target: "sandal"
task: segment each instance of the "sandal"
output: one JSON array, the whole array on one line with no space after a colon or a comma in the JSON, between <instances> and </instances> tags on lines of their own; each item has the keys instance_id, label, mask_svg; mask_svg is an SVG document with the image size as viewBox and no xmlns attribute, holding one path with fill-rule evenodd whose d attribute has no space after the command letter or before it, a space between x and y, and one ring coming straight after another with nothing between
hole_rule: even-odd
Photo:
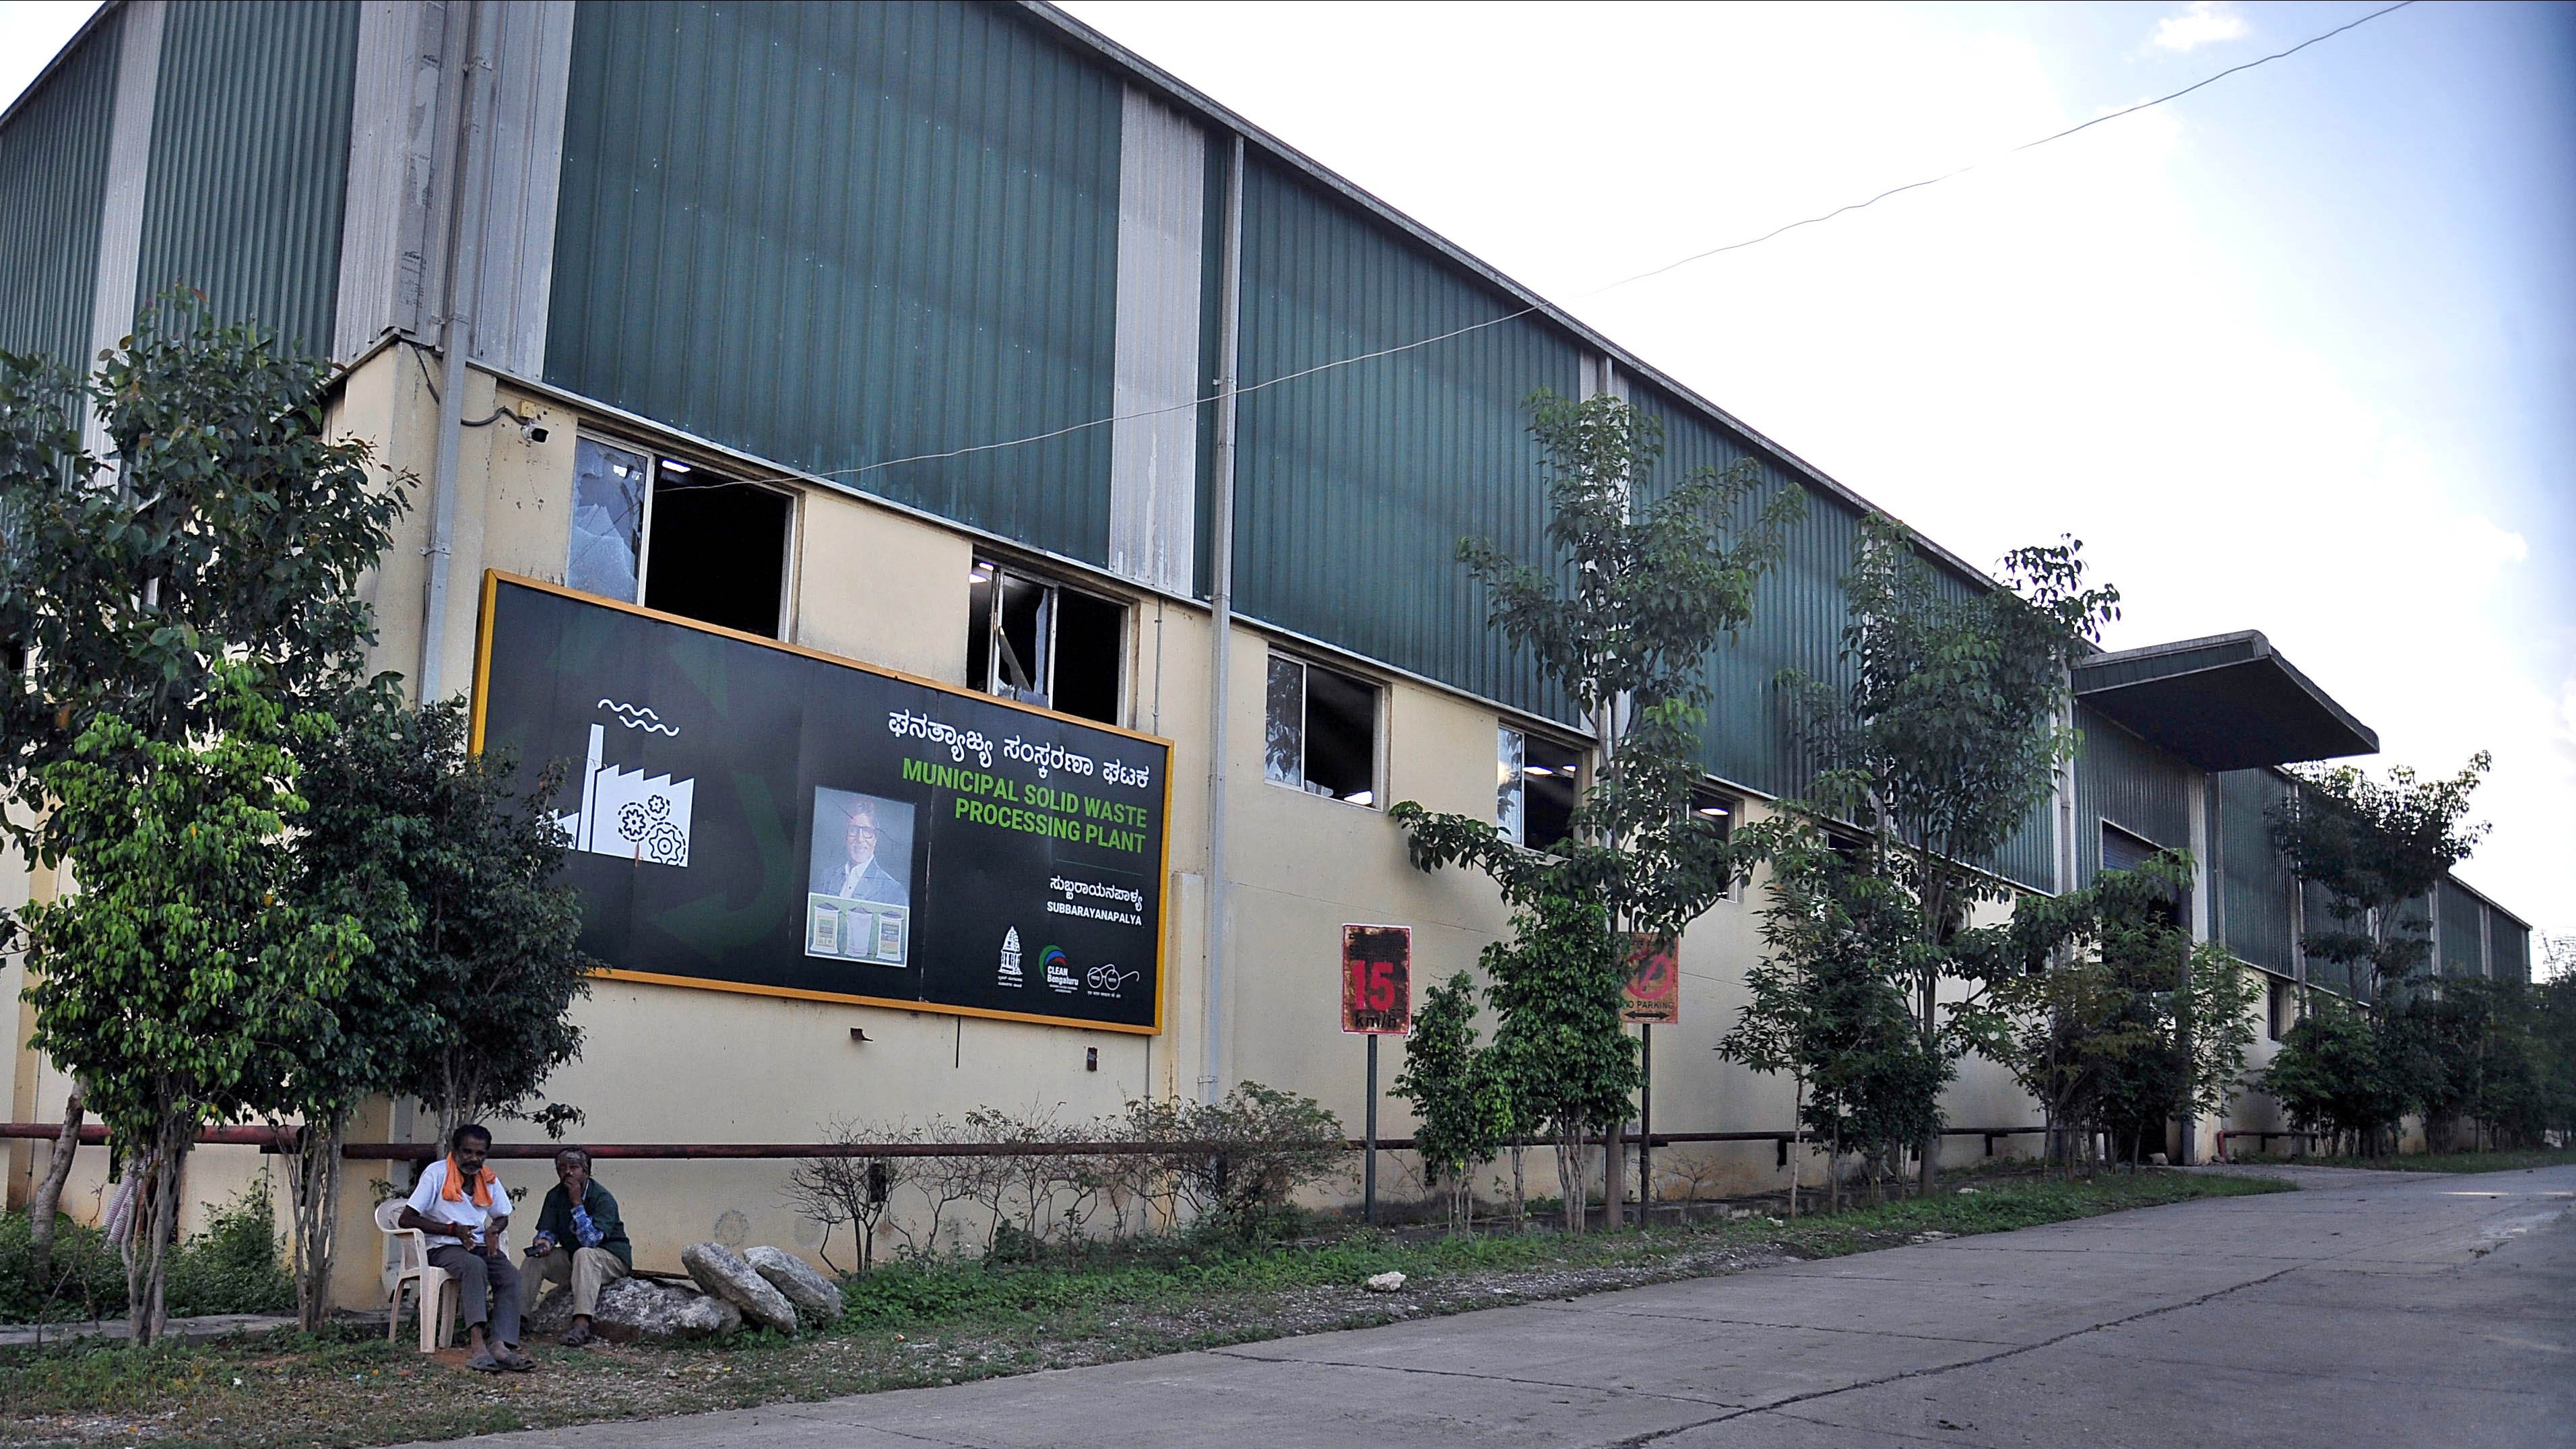
<instances>
[{"instance_id":1,"label":"sandal","mask_svg":"<svg viewBox=\"0 0 2576 1449\"><path fill-rule=\"evenodd\" d=\"M560 1346L571 1348L584 1347L593 1341L593 1333L587 1325L576 1325L565 1330L559 1339Z\"/></svg>"},{"instance_id":2,"label":"sandal","mask_svg":"<svg viewBox=\"0 0 2576 1449\"><path fill-rule=\"evenodd\" d=\"M465 1366L471 1370L488 1373L499 1373L505 1371L505 1365L488 1351L467 1359Z\"/></svg>"},{"instance_id":3,"label":"sandal","mask_svg":"<svg viewBox=\"0 0 2576 1449\"><path fill-rule=\"evenodd\" d=\"M505 1348L498 1358L502 1367L510 1372L521 1373L533 1371L537 1366L535 1360L512 1349Z\"/></svg>"}]
</instances>

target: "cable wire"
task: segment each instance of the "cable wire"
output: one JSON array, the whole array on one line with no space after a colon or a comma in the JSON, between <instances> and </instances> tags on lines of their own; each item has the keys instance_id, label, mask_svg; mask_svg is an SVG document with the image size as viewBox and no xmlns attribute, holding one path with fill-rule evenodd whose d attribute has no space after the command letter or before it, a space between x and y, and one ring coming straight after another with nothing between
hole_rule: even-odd
<instances>
[{"instance_id":1,"label":"cable wire","mask_svg":"<svg viewBox=\"0 0 2576 1449\"><path fill-rule=\"evenodd\" d=\"M2399 0L2282 50L2222 70L2175 91L2085 121L1944 173L1893 187L1868 198L1773 228L1758 236L1697 252L1577 295L1580 301L1662 275L1708 258L1756 246L1794 230L1821 224L1901 194L1929 187L2095 127L2172 102L2219 81L2280 60L2414 4L2417 0ZM838 469L728 481L750 483L852 478L874 471L1030 445L1105 426L1195 409L1224 397L1222 385L1214 392L1184 402L1101 417L1017 438L895 458ZM1545 310L1546 303L1535 303L1513 311L1417 340L1326 362L1232 389L1237 398L1309 376L1439 344L1475 332L1509 323Z\"/></svg>"}]
</instances>

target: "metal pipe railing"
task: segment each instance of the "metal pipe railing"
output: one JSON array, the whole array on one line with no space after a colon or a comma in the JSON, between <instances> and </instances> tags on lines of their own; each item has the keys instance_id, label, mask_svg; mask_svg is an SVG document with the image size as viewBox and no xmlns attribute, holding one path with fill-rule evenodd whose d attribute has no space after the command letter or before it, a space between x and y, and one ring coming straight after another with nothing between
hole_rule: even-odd
<instances>
[{"instance_id":1,"label":"metal pipe railing","mask_svg":"<svg viewBox=\"0 0 2576 1449\"><path fill-rule=\"evenodd\" d=\"M1149 1155L1195 1151L1218 1152L1232 1144L1210 1142L1081 1141L1049 1143L971 1143L898 1142L878 1143L581 1143L582 1148L597 1160L770 1160L816 1158L1018 1156L1072 1155L1085 1156ZM215 1126L199 1131L197 1144L255 1146L267 1154L296 1152L302 1130L291 1126ZM1791 1143L1821 1144L1811 1132L1754 1130L1653 1133L1651 1146L1728 1142L1774 1142L1783 1166ZM442 1154L436 1143L343 1142L339 1152L345 1160L428 1162ZM499 1160L547 1160L569 1143L494 1143L488 1155ZM0 1139L56 1140L60 1124L0 1122ZM2043 1133L2046 1127L1946 1128L1943 1135L1983 1137L1990 1156L1995 1138ZM79 1129L79 1143L98 1146L108 1140L105 1127L91 1123ZM1412 1149L1413 1138L1379 1138L1379 1151ZM1366 1151L1369 1145L1361 1139L1344 1139L1345 1150ZM1525 1140L1521 1146L1550 1146L1548 1140Z\"/></svg>"}]
</instances>

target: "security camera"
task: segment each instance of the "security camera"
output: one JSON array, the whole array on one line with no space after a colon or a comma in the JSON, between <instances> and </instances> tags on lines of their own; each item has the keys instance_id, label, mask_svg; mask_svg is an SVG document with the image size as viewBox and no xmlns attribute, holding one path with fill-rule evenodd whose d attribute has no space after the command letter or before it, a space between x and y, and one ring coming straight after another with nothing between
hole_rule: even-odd
<instances>
[{"instance_id":1,"label":"security camera","mask_svg":"<svg viewBox=\"0 0 2576 1449\"><path fill-rule=\"evenodd\" d=\"M542 445L549 439L549 429L541 424L529 423L523 425L523 435L526 441L533 445Z\"/></svg>"}]
</instances>

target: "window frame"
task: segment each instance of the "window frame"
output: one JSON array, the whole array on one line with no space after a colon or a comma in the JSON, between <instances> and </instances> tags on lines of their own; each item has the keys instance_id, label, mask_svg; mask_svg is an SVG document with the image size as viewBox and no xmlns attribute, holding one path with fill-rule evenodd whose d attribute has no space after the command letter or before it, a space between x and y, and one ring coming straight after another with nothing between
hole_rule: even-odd
<instances>
[{"instance_id":1,"label":"window frame","mask_svg":"<svg viewBox=\"0 0 2576 1449\"><path fill-rule=\"evenodd\" d=\"M1124 728L1132 705L1129 686L1133 665L1135 601L1077 583L1059 575L1032 568L1004 555L977 548L970 559L970 582L968 628L974 630L973 589L987 588L986 616L980 637L984 649L982 694L1026 704L1035 702L1001 694L997 686L1003 591L999 583L1005 575L1047 589L1042 664L1044 679L1035 686L1045 700L1037 706L1057 713L1071 713L1060 708L1057 680L1062 599L1067 593L1116 610L1119 617L1111 719L1097 722ZM967 686L973 690L976 661L971 656L965 661Z\"/></svg>"},{"instance_id":2,"label":"window frame","mask_svg":"<svg viewBox=\"0 0 2576 1449\"><path fill-rule=\"evenodd\" d=\"M1691 802L1686 808L1696 814L1705 813L1707 808L1702 802L1711 800L1722 802L1719 808L1724 815L1726 835L1730 842L1735 832L1742 824L1747 806L1747 797L1711 776L1703 776L1691 786ZM1740 875L1730 879L1727 887L1720 900L1739 903L1744 897L1748 879Z\"/></svg>"},{"instance_id":3,"label":"window frame","mask_svg":"<svg viewBox=\"0 0 2576 1449\"><path fill-rule=\"evenodd\" d=\"M576 431L576 448L585 441L643 458L647 466L635 546L635 580L633 597L617 601L642 609L649 594L653 540L659 490L668 470L689 474L706 467L713 476L713 485L749 488L786 500L785 521L780 540L781 551L775 633L766 636L780 642L792 642L801 551L803 491L735 477L721 467L696 461L680 453L644 444L619 434L584 425ZM564 582L571 588L570 553L573 542L568 536ZM578 590L602 598L614 597L588 590Z\"/></svg>"},{"instance_id":4,"label":"window frame","mask_svg":"<svg viewBox=\"0 0 2576 1449\"><path fill-rule=\"evenodd\" d=\"M1531 845L1527 839L1530 814L1530 747L1535 742L1558 754L1571 757L1571 765L1550 768L1551 776L1560 768L1572 782L1577 806L1593 767L1592 752L1588 744L1568 743L1560 736L1522 726L1500 717L1496 718L1497 752L1496 806L1494 824L1508 842L1522 848L1548 853L1554 845L1571 838L1571 832L1545 845ZM1514 778L1507 783L1500 775L1504 768L1502 737L1508 733L1520 741L1520 760ZM1500 817L1503 791L1508 787L1518 794L1518 827L1509 829Z\"/></svg>"},{"instance_id":5,"label":"window frame","mask_svg":"<svg viewBox=\"0 0 2576 1449\"><path fill-rule=\"evenodd\" d=\"M1262 677L1264 702L1262 779L1264 784L1306 796L1370 811L1383 811L1386 781L1390 692L1384 680L1333 665L1302 653L1273 645L1266 650ZM1314 788L1308 766L1312 728L1312 691L1306 679L1317 668L1367 689L1370 695L1369 779L1365 801L1356 797L1362 792L1329 794ZM1294 783L1274 777L1269 763L1269 679L1272 666L1283 660L1300 668L1298 748L1299 780Z\"/></svg>"}]
</instances>

